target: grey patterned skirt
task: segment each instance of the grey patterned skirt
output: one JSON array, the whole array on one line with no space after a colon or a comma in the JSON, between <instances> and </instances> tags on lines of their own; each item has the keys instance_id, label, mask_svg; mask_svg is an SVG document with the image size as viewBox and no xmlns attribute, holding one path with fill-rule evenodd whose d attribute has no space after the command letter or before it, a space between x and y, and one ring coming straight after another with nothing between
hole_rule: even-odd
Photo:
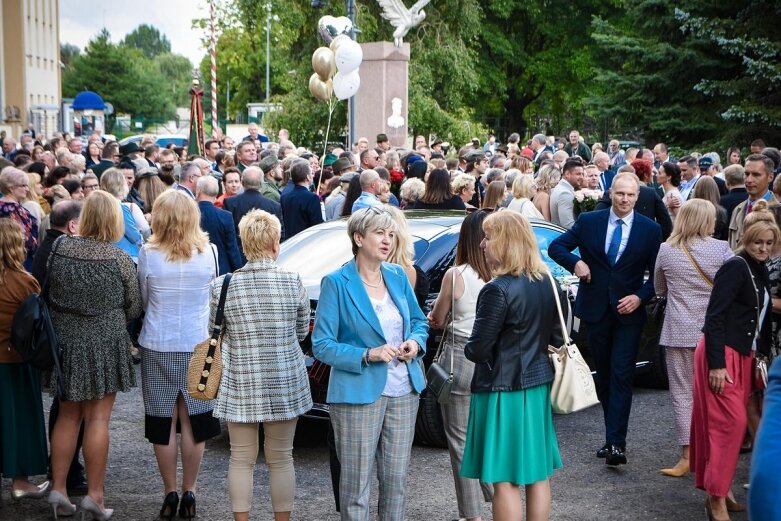
<instances>
[{"instance_id":1,"label":"grey patterned skirt","mask_svg":"<svg viewBox=\"0 0 781 521\"><path fill-rule=\"evenodd\" d=\"M173 413L179 395L182 396L186 405L195 441L201 442L220 434L220 421L212 417L213 401L195 400L187 394L187 374L191 353L187 352L159 352L141 347L141 366L143 399L145 410L145 435L149 441L155 444L167 445L169 440ZM177 432L181 432L180 425L177 425Z\"/></svg>"}]
</instances>

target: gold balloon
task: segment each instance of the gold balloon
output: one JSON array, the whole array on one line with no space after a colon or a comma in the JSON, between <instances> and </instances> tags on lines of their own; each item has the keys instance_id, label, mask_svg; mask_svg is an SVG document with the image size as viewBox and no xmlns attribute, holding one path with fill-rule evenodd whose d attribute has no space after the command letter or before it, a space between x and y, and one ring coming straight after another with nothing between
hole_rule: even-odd
<instances>
[{"instance_id":1,"label":"gold balloon","mask_svg":"<svg viewBox=\"0 0 781 521\"><path fill-rule=\"evenodd\" d=\"M351 40L351 39L348 35L344 34L340 34L335 38L331 41L330 48L335 54L338 48L343 42L347 40Z\"/></svg>"},{"instance_id":2,"label":"gold balloon","mask_svg":"<svg viewBox=\"0 0 781 521\"><path fill-rule=\"evenodd\" d=\"M317 73L313 73L309 80L309 88L310 92L316 99L327 102L331 97L333 93L333 83L331 79L325 81L321 80Z\"/></svg>"},{"instance_id":3,"label":"gold balloon","mask_svg":"<svg viewBox=\"0 0 781 521\"><path fill-rule=\"evenodd\" d=\"M324 82L333 77L336 71L335 55L333 51L326 47L320 47L313 52L312 59L312 66L315 71L323 82Z\"/></svg>"}]
</instances>

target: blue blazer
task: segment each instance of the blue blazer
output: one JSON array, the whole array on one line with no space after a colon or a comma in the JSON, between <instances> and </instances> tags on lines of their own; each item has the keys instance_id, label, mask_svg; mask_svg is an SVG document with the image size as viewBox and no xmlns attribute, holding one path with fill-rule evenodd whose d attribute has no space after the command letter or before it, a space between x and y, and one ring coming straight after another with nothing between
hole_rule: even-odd
<instances>
[{"instance_id":1,"label":"blue blazer","mask_svg":"<svg viewBox=\"0 0 781 521\"><path fill-rule=\"evenodd\" d=\"M215 245L218 254L219 274L223 275L244 266L238 246L233 218L230 212L217 208L211 202L199 201L198 205L201 212L200 226L209 236L210 242Z\"/></svg>"},{"instance_id":2,"label":"blue blazer","mask_svg":"<svg viewBox=\"0 0 781 521\"><path fill-rule=\"evenodd\" d=\"M381 396L386 384L388 367L386 363L374 363L364 366L362 360L366 349L376 347L386 343L382 328L358 273L355 259L323 278L312 339L313 351L315 358L332 367L327 398L329 403L369 404L374 402ZM403 340L415 340L421 346L416 360L407 362L412 388L420 394L426 386L422 365L428 334L428 325L403 269L398 265L383 263L381 269L390 295L396 305L403 320Z\"/></svg>"},{"instance_id":3,"label":"blue blazer","mask_svg":"<svg viewBox=\"0 0 781 521\"><path fill-rule=\"evenodd\" d=\"M619 321L625 324L642 324L646 318L645 307L641 306L631 314L619 315L616 310L619 300L628 295L635 294L646 304L654 295L653 273L660 244L662 239L660 226L651 220L635 211L634 219L626 247L615 266L611 267L605 250L605 244L610 210L601 210L581 214L572 228L554 240L548 248L549 257L572 273L576 263L581 259L588 265L591 273L591 282L579 284L574 310L574 314L586 322L598 322L609 308L615 311ZM580 257L570 252L579 248ZM646 271L650 277L644 282Z\"/></svg>"}]
</instances>

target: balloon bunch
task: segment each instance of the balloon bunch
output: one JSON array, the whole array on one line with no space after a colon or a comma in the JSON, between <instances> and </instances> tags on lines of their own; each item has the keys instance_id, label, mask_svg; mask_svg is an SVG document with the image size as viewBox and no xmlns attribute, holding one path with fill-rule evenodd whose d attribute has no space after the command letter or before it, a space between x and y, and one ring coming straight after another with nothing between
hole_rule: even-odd
<instances>
[{"instance_id":1,"label":"balloon bunch","mask_svg":"<svg viewBox=\"0 0 781 521\"><path fill-rule=\"evenodd\" d=\"M352 31L352 23L348 18L344 17L335 18L331 16L323 16L318 23L318 32L329 47L320 47L313 52L312 59L312 66L314 71L309 80L309 90L315 98L330 104L333 94L341 101L350 98L356 94L360 86L359 68L363 59L362 47L348 36Z\"/></svg>"}]
</instances>

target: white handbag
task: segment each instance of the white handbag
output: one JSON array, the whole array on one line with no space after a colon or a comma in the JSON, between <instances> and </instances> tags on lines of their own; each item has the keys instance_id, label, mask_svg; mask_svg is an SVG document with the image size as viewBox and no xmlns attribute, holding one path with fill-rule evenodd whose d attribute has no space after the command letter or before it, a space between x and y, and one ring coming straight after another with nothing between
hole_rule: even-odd
<instances>
[{"instance_id":1,"label":"white handbag","mask_svg":"<svg viewBox=\"0 0 781 521\"><path fill-rule=\"evenodd\" d=\"M590 407L599 403L593 378L589 367L583 358L576 344L571 342L564 319L557 286L550 272L548 272L548 277L551 283L557 308L564 341L564 345L558 347L548 346L549 357L555 372L554 380L551 386L551 403L553 412L559 414L569 414Z\"/></svg>"}]
</instances>

